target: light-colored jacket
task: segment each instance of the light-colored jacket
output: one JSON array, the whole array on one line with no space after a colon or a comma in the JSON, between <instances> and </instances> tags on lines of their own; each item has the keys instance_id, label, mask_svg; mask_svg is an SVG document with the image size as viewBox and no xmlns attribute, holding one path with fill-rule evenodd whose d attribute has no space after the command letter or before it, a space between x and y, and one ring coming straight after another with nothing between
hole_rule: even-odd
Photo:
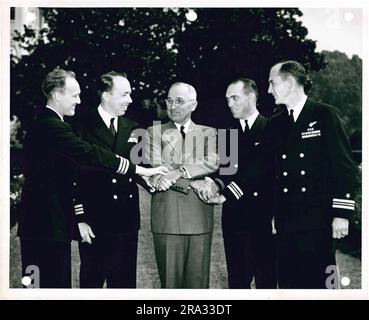
<instances>
[{"instance_id":1,"label":"light-colored jacket","mask_svg":"<svg viewBox=\"0 0 369 320\"><path fill-rule=\"evenodd\" d=\"M183 145L181 135L174 123L171 121L165 124L148 128L148 132L145 138L145 156L150 162L152 166L164 165L171 169L177 169L183 166L187 171L191 179L196 179L202 178L216 171L219 166L216 141L216 130L213 128L196 124L191 121L185 140ZM201 201L189 186L191 180L182 178L177 181L177 183L168 190L164 192L157 192L152 196L151 209L151 229L153 233L178 234L200 234L212 232L213 228L213 215L214 207Z\"/></svg>"}]
</instances>

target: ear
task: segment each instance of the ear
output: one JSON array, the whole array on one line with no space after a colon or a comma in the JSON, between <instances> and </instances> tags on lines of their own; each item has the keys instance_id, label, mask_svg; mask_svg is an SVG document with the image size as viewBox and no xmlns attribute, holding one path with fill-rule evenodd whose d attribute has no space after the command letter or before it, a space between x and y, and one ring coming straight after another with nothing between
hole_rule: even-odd
<instances>
[{"instance_id":1,"label":"ear","mask_svg":"<svg viewBox=\"0 0 369 320\"><path fill-rule=\"evenodd\" d=\"M102 100L107 101L108 101L108 97L109 93L105 91L104 91L101 96Z\"/></svg>"},{"instance_id":2,"label":"ear","mask_svg":"<svg viewBox=\"0 0 369 320\"><path fill-rule=\"evenodd\" d=\"M296 84L296 79L292 76L288 76L287 79L289 89L292 89Z\"/></svg>"},{"instance_id":3,"label":"ear","mask_svg":"<svg viewBox=\"0 0 369 320\"><path fill-rule=\"evenodd\" d=\"M192 113L196 108L198 104L198 102L197 101L193 101L191 107L191 109Z\"/></svg>"},{"instance_id":4,"label":"ear","mask_svg":"<svg viewBox=\"0 0 369 320\"><path fill-rule=\"evenodd\" d=\"M53 99L58 102L60 101L61 94L59 90L54 90L54 92L52 94Z\"/></svg>"}]
</instances>

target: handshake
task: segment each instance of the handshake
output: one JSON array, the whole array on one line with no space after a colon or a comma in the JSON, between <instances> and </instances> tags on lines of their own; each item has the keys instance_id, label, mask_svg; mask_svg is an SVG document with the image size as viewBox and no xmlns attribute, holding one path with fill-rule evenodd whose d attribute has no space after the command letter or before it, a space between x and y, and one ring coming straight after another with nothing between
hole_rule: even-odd
<instances>
[{"instance_id":1,"label":"handshake","mask_svg":"<svg viewBox=\"0 0 369 320\"><path fill-rule=\"evenodd\" d=\"M194 180L189 183L191 187L200 199L204 202L208 204L221 204L225 202L226 200L224 196L220 194L219 193L219 188L217 184L210 178L208 177L203 178L205 179L198 180Z\"/></svg>"},{"instance_id":2,"label":"handshake","mask_svg":"<svg viewBox=\"0 0 369 320\"><path fill-rule=\"evenodd\" d=\"M219 189L216 183L209 177L205 177L205 179L197 180L193 180L190 182L190 186L202 201L208 204L219 204L224 203L226 199L223 195L219 195ZM151 189L153 191L165 191L167 190L176 183L178 179L182 178L186 178L186 173L179 169L170 169L167 173L161 174L157 174L150 177L143 177L147 184Z\"/></svg>"}]
</instances>

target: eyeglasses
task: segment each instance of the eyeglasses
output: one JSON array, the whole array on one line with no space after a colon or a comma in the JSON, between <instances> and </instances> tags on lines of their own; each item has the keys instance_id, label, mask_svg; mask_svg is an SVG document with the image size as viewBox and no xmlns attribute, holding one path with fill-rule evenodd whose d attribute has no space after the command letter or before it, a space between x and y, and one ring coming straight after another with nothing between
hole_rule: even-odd
<instances>
[{"instance_id":1,"label":"eyeglasses","mask_svg":"<svg viewBox=\"0 0 369 320\"><path fill-rule=\"evenodd\" d=\"M167 106L171 106L174 102L174 105L181 106L185 103L191 101L195 100L193 99L186 100L182 98L177 98L174 100L170 98L166 98L165 101Z\"/></svg>"}]
</instances>

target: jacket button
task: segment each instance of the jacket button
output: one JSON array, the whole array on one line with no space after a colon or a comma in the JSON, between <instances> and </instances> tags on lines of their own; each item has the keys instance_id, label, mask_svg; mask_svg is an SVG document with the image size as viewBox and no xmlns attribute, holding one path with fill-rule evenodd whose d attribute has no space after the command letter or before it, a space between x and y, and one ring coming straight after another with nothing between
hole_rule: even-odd
<instances>
[{"instance_id":1,"label":"jacket button","mask_svg":"<svg viewBox=\"0 0 369 320\"><path fill-rule=\"evenodd\" d=\"M73 182L73 185L76 186L77 185L76 182Z\"/></svg>"},{"instance_id":2,"label":"jacket button","mask_svg":"<svg viewBox=\"0 0 369 320\"><path fill-rule=\"evenodd\" d=\"M73 202L76 202L76 200L77 199L73 198Z\"/></svg>"},{"instance_id":3,"label":"jacket button","mask_svg":"<svg viewBox=\"0 0 369 320\"><path fill-rule=\"evenodd\" d=\"M129 198L132 198L134 196L131 194L130 193Z\"/></svg>"},{"instance_id":4,"label":"jacket button","mask_svg":"<svg viewBox=\"0 0 369 320\"><path fill-rule=\"evenodd\" d=\"M115 179L116 178L112 179L112 183L116 183L118 181Z\"/></svg>"},{"instance_id":5,"label":"jacket button","mask_svg":"<svg viewBox=\"0 0 369 320\"><path fill-rule=\"evenodd\" d=\"M257 192L253 192L255 193L253 194L255 197L259 195L258 194Z\"/></svg>"},{"instance_id":6,"label":"jacket button","mask_svg":"<svg viewBox=\"0 0 369 320\"><path fill-rule=\"evenodd\" d=\"M238 164L235 164L234 167L237 168L238 168Z\"/></svg>"},{"instance_id":7,"label":"jacket button","mask_svg":"<svg viewBox=\"0 0 369 320\"><path fill-rule=\"evenodd\" d=\"M299 173L301 173L301 175L305 175L305 171L303 170Z\"/></svg>"},{"instance_id":8,"label":"jacket button","mask_svg":"<svg viewBox=\"0 0 369 320\"><path fill-rule=\"evenodd\" d=\"M117 195L113 195L114 200L115 199L118 199L118 196Z\"/></svg>"},{"instance_id":9,"label":"jacket button","mask_svg":"<svg viewBox=\"0 0 369 320\"><path fill-rule=\"evenodd\" d=\"M283 190L284 193L287 193L288 191L287 187L286 189L285 187Z\"/></svg>"},{"instance_id":10,"label":"jacket button","mask_svg":"<svg viewBox=\"0 0 369 320\"><path fill-rule=\"evenodd\" d=\"M303 186L301 189L302 192L305 192L306 190L305 186L304 188Z\"/></svg>"},{"instance_id":11,"label":"jacket button","mask_svg":"<svg viewBox=\"0 0 369 320\"><path fill-rule=\"evenodd\" d=\"M304 157L304 153L300 153L300 158L303 158Z\"/></svg>"},{"instance_id":12,"label":"jacket button","mask_svg":"<svg viewBox=\"0 0 369 320\"><path fill-rule=\"evenodd\" d=\"M132 178L129 178L129 182L131 183L132 182Z\"/></svg>"},{"instance_id":13,"label":"jacket button","mask_svg":"<svg viewBox=\"0 0 369 320\"><path fill-rule=\"evenodd\" d=\"M287 158L286 154L283 154L282 157L282 159L286 159Z\"/></svg>"},{"instance_id":14,"label":"jacket button","mask_svg":"<svg viewBox=\"0 0 369 320\"><path fill-rule=\"evenodd\" d=\"M287 176L289 174L287 172L283 172L283 176Z\"/></svg>"}]
</instances>

